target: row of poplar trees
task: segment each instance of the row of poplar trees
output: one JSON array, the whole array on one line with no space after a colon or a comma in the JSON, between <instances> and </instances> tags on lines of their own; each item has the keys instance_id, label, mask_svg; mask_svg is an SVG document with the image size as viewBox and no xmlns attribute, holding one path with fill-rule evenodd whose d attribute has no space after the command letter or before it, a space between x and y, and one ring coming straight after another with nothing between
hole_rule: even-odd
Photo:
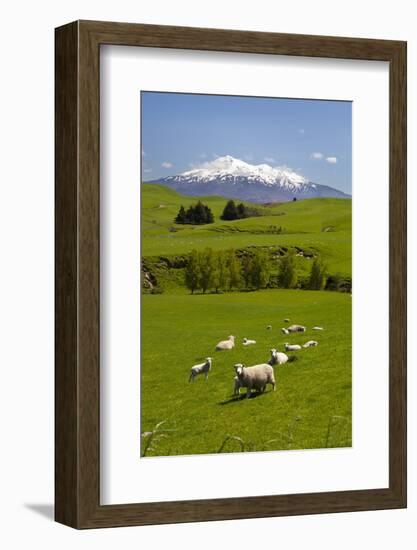
<instances>
[{"instance_id":1,"label":"row of poplar trees","mask_svg":"<svg viewBox=\"0 0 417 550\"><path fill-rule=\"evenodd\" d=\"M259 289L265 287L269 281L270 272L270 268L267 254L261 250L257 250L251 255L246 255L241 262L236 255L235 250L231 249L226 251L213 251L210 247L200 251L194 250L190 253L188 262L185 271L185 283L187 287L191 292L200 291L204 293L213 290L217 293L220 291L237 289L242 287Z\"/></svg>"}]
</instances>

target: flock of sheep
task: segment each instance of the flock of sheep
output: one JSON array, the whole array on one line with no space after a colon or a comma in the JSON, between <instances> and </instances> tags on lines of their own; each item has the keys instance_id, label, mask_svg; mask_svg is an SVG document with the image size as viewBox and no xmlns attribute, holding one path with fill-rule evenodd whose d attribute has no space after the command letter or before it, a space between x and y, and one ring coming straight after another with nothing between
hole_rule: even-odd
<instances>
[{"instance_id":1,"label":"flock of sheep","mask_svg":"<svg viewBox=\"0 0 417 550\"><path fill-rule=\"evenodd\" d=\"M275 349L270 349L271 357L268 363L264 363L248 367L239 362L233 366L235 371L233 395L238 396L241 388L246 388L246 397L249 398L254 390L260 393L264 392L268 383L275 391L276 385L273 367L275 365L284 365L289 359L288 355ZM193 366L190 371L189 382L193 382L198 375L204 375L207 381L212 364L212 357L207 357L204 362ZM227 339L220 342L216 345L215 350L219 351L232 350L235 346L235 336L231 335ZM317 346L318 342L314 340L310 340L302 345L285 343L285 351L298 351L304 348L308 348ZM280 330L285 334L298 333L307 331L305 326L294 324ZM255 340L244 338L242 344L245 346L257 344ZM324 330L323 327L316 326L312 329L318 331ZM266 330L272 330L272 326L268 325ZM284 322L289 322L289 319L285 319Z\"/></svg>"}]
</instances>

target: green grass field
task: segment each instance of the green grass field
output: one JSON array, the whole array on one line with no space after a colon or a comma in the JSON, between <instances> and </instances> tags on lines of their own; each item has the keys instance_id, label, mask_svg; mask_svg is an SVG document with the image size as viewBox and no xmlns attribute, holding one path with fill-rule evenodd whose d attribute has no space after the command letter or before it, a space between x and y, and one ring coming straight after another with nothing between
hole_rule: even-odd
<instances>
[{"instance_id":1,"label":"green grass field","mask_svg":"<svg viewBox=\"0 0 417 550\"><path fill-rule=\"evenodd\" d=\"M162 428L170 429L147 455L166 455L216 453L228 436L241 438L245 450L307 449L351 446L351 298L349 294L319 291L283 290L266 290L257 292L202 295L142 295L142 432L151 431L158 422L166 421ZM282 350L285 342L302 343L310 339L317 339L320 346L292 353L299 359L283 366L274 367L278 390L247 399L243 398L233 398L234 363L243 362L247 366L268 361L270 347ZM213 365L207 382L200 376L193 383L188 383L189 368L209 356L213 357ZM280 332L285 317L311 328L304 334L285 336ZM237 345L233 351L214 352L215 344L230 334L237 336ZM224 445L223 452L242 450L239 441L231 439ZM256 339L257 345L244 347L241 343L243 337ZM321 325L326 329L321 332L311 331L313 325ZM273 331L265 330L268 324L272 325Z\"/></svg>"},{"instance_id":2,"label":"green grass field","mask_svg":"<svg viewBox=\"0 0 417 550\"><path fill-rule=\"evenodd\" d=\"M259 207L263 216L227 222L218 219L226 203L226 199L222 197L202 197L201 200L211 208L215 217L215 224L201 226L175 225L173 221L181 205L188 206L197 200L190 197L185 197L161 185L149 184L142 184L142 257L187 254L194 248L200 249L208 246L215 250L231 248L246 248L250 246L298 246L304 249L312 249L322 257L331 273L340 273L347 276L351 276L351 199L312 199L275 205L268 207ZM278 227L283 227L283 234L275 233ZM175 233L169 230L175 228Z\"/></svg>"},{"instance_id":3,"label":"green grass field","mask_svg":"<svg viewBox=\"0 0 417 550\"><path fill-rule=\"evenodd\" d=\"M204 226L177 225L172 222L181 205L187 207L198 199L183 196L163 186L142 184L142 258L162 283L163 294L142 294L141 433L148 433L143 438L142 452L149 456L224 452L322 448L351 446L351 294L337 292L275 289L218 294L190 295L184 286L182 269L167 268L162 258L182 259L193 249L244 249L250 246L300 248L321 256L325 262L329 273L351 276L351 201L343 199L314 199L260 207L262 216L227 222L218 219L227 200L220 197L201 198L213 211L215 223ZM269 361L271 347L283 351L284 342L303 343L311 339L319 341L318 347L295 352L296 360L275 368L277 390L247 399L233 397L234 363L241 362L248 366ZM192 384L188 383L190 368L209 355L214 359L208 382L201 376ZM284 336L281 332L286 317L309 328L305 334ZM237 344L233 351L214 352L215 344L231 334L235 335ZM312 262L307 257L296 257L299 275L307 274ZM151 441L153 428L163 421L160 430L166 430ZM257 344L249 347L242 346L243 337L257 340ZM326 328L321 332L311 331L315 324ZM265 329L271 323L273 331Z\"/></svg>"}]
</instances>

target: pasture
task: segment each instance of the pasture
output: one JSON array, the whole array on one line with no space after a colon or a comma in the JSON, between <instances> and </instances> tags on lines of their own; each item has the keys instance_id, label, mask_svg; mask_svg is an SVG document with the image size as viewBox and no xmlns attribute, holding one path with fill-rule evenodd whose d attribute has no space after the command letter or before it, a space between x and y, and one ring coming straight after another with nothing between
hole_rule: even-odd
<instances>
[{"instance_id":1,"label":"pasture","mask_svg":"<svg viewBox=\"0 0 417 550\"><path fill-rule=\"evenodd\" d=\"M223 294L191 295L182 292L142 296L141 432L151 432L158 423L165 422L159 429L167 430L163 437L154 441L146 451L146 456L180 455L222 452L308 449L351 446L351 295L335 292L273 289L251 292L235 292ZM269 361L271 347L283 351L285 342L302 344L311 339L319 341L318 347L287 354L296 356L297 360L274 367L277 389L248 399L244 398L245 388L239 398L233 397L234 364L240 362L248 366ZM214 359L207 383L201 375L192 383L187 383L191 365L202 362L207 355ZM287 336L281 333L285 318L308 327L306 332ZM236 346L232 351L214 352L215 344L231 334L236 335ZM258 344L246 347L242 345L243 337L255 339ZM314 325L324 326L324 331L311 331ZM267 325L272 325L271 332L266 329ZM247 235L242 239L247 245Z\"/></svg>"}]
</instances>

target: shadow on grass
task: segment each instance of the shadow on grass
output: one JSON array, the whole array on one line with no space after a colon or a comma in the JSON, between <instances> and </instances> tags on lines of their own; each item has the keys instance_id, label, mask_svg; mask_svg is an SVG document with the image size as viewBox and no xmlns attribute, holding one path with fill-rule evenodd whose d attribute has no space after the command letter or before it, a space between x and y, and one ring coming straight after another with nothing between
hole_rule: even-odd
<instances>
[{"instance_id":1,"label":"shadow on grass","mask_svg":"<svg viewBox=\"0 0 417 550\"><path fill-rule=\"evenodd\" d=\"M226 400L219 402L218 401L218 405L226 405L241 401L248 399L254 399L270 393L273 390L266 390L268 391L251 393L251 394L249 398L247 397L246 393L238 395L239 396L233 396L230 398Z\"/></svg>"}]
</instances>

